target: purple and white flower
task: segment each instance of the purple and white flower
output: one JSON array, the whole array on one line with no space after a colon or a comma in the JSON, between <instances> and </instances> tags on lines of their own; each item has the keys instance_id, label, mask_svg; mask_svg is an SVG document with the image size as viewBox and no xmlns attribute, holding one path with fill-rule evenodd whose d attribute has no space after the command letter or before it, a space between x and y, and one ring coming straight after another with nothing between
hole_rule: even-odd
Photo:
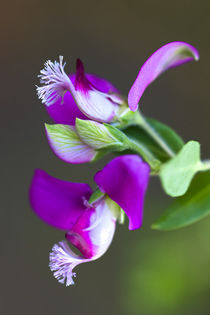
<instances>
[{"instance_id":1,"label":"purple and white flower","mask_svg":"<svg viewBox=\"0 0 210 315\"><path fill-rule=\"evenodd\" d=\"M122 208L128 217L129 221L129 229L133 230L138 228L142 225L143 211L143 203L148 183L150 170L148 165L139 156L133 155L124 155L114 159L95 175L95 180L103 194L90 204L89 200L93 190L86 184L68 182L52 177L42 170L36 170L30 188L30 203L35 213L46 223L54 227L65 231L66 240L54 245L50 254L50 268L59 282L64 283L68 286L74 283L73 278L75 274L72 270L79 264L95 260L102 256L106 251L110 245L113 238L116 226L116 221ZM70 249L69 244L71 244L79 250L82 255L77 255Z\"/></svg>"},{"instance_id":2,"label":"purple and white flower","mask_svg":"<svg viewBox=\"0 0 210 315\"><path fill-rule=\"evenodd\" d=\"M108 81L91 74L85 74L83 63L78 58L76 65L76 74L68 75L64 72L65 62L63 65L63 58L61 55L59 62L53 62L49 60L45 63L45 67L40 72L40 81L43 86L37 88L37 92L39 97L46 106L48 112L55 122L65 124L74 125L76 118L86 119L88 118L102 122L110 122L116 119L121 106L124 102L124 98L120 95L118 90Z\"/></svg>"}]
</instances>

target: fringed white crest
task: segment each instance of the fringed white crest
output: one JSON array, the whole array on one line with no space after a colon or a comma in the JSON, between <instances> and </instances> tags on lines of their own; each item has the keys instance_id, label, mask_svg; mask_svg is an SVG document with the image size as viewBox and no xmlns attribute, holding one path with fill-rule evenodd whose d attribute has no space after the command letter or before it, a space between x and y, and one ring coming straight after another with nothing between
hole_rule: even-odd
<instances>
[{"instance_id":1,"label":"fringed white crest","mask_svg":"<svg viewBox=\"0 0 210 315\"><path fill-rule=\"evenodd\" d=\"M91 259L85 259L77 255L71 250L66 241L62 241L58 243L60 244L55 244L52 249L52 251L49 256L49 266L54 275L54 276L60 283L64 284L65 282L66 286L69 286L74 284L73 277L77 276L76 275L76 273L72 271L78 264L90 261Z\"/></svg>"},{"instance_id":2,"label":"fringed white crest","mask_svg":"<svg viewBox=\"0 0 210 315\"><path fill-rule=\"evenodd\" d=\"M55 277L59 282L68 286L74 284L73 278L77 275L72 271L76 266L82 263L93 261L99 258L106 252L110 245L112 241L114 235L116 224L116 219L112 212L109 208L109 206L105 198L101 198L100 200L96 202L94 206L96 211L91 215L90 226L82 230L81 231L81 237L86 237L87 246L91 248L91 257L87 258L78 255L73 252L68 245L68 241L62 241L57 244L53 245L52 251L49 256L49 266ZM78 231L73 230L72 233L78 234ZM75 246L79 249L80 250L79 246Z\"/></svg>"},{"instance_id":3,"label":"fringed white crest","mask_svg":"<svg viewBox=\"0 0 210 315\"><path fill-rule=\"evenodd\" d=\"M37 87L37 93L39 98L41 99L42 103L48 106L52 105L54 103L61 97L63 98L64 95L67 90L71 91L74 87L71 81L68 76L64 71L65 63L63 63L63 56L59 56L59 62L55 61L53 64L53 62L49 60L45 62L45 67L40 71L40 75L38 75L41 84L45 84L41 87Z\"/></svg>"}]
</instances>

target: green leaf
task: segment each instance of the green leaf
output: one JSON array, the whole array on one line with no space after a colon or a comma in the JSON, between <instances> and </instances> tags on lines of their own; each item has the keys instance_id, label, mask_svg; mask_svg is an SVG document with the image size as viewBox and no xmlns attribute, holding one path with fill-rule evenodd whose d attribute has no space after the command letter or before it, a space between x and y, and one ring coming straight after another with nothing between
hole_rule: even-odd
<instances>
[{"instance_id":1,"label":"green leaf","mask_svg":"<svg viewBox=\"0 0 210 315\"><path fill-rule=\"evenodd\" d=\"M172 230L184 227L196 222L204 218L210 214L210 171L206 171L208 172L203 172L196 175L191 184L189 189L185 195L181 197L176 198L168 208L166 211L152 226L153 229L162 230Z\"/></svg>"},{"instance_id":2,"label":"green leaf","mask_svg":"<svg viewBox=\"0 0 210 315\"><path fill-rule=\"evenodd\" d=\"M162 166L160 170L160 177L162 185L166 193L171 196L175 197L183 195L187 190L194 175L201 169L200 152L200 146L199 142L193 141L189 141L181 150L176 156L164 164Z\"/></svg>"},{"instance_id":3,"label":"green leaf","mask_svg":"<svg viewBox=\"0 0 210 315\"><path fill-rule=\"evenodd\" d=\"M129 137L139 143L143 146L147 148L150 152L152 152L156 159L160 160L163 163L167 161L170 157L168 155L146 132L141 126L131 126L122 130ZM161 137L166 144L174 153L174 154L178 153L183 146L184 144L183 140L180 137L176 132L166 125L160 122L153 119L145 118L147 123L148 123L153 130Z\"/></svg>"},{"instance_id":4,"label":"green leaf","mask_svg":"<svg viewBox=\"0 0 210 315\"><path fill-rule=\"evenodd\" d=\"M180 136L171 128L165 124L162 123L156 120L148 118L146 118L147 123L156 131L156 133L160 135L160 136L165 142L170 149L175 153L179 152L179 150L183 147L184 143L184 142Z\"/></svg>"}]
</instances>

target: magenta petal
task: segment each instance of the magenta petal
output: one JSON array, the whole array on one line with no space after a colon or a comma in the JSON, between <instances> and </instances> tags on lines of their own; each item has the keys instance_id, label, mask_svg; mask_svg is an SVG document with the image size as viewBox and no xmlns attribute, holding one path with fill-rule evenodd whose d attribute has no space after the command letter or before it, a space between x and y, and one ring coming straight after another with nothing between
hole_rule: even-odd
<instances>
[{"instance_id":1,"label":"magenta petal","mask_svg":"<svg viewBox=\"0 0 210 315\"><path fill-rule=\"evenodd\" d=\"M125 212L129 219L129 229L131 230L139 228L142 224L143 214L143 205L145 193L147 188L148 184L150 169L147 163L143 162L139 156L135 155L126 155L115 158L106 165L103 170L99 171L95 176L94 179L97 184L102 191L108 194L110 198L116 202Z\"/></svg>"},{"instance_id":2,"label":"magenta petal","mask_svg":"<svg viewBox=\"0 0 210 315\"><path fill-rule=\"evenodd\" d=\"M62 100L62 98L58 99L55 103L49 106L45 106L48 113L55 123L62 124L74 125L75 124L75 120L77 117L81 119L87 119L85 115L80 111L75 102L70 92L68 91L67 91L64 96Z\"/></svg>"},{"instance_id":3,"label":"magenta petal","mask_svg":"<svg viewBox=\"0 0 210 315\"><path fill-rule=\"evenodd\" d=\"M129 106L132 111L137 111L139 101L141 97L148 85L154 81L158 76L168 69L174 67L178 66L182 64L190 61L199 59L199 54L197 50L192 46L184 42L172 42L165 45L156 51L144 64L140 70L138 75L128 94L128 102Z\"/></svg>"},{"instance_id":4,"label":"magenta petal","mask_svg":"<svg viewBox=\"0 0 210 315\"><path fill-rule=\"evenodd\" d=\"M92 74L86 74L86 77L93 86L96 89L103 93L120 93L118 89L113 86L110 82L104 79Z\"/></svg>"},{"instance_id":5,"label":"magenta petal","mask_svg":"<svg viewBox=\"0 0 210 315\"><path fill-rule=\"evenodd\" d=\"M90 187L86 184L77 183L73 183L57 179L49 175L43 170L36 170L31 184L29 193L30 201L32 207L34 211L44 222L57 228L65 230L69 230L76 222L80 216L84 213L85 208L84 203L84 199L88 199L92 192Z\"/></svg>"},{"instance_id":6,"label":"magenta petal","mask_svg":"<svg viewBox=\"0 0 210 315\"><path fill-rule=\"evenodd\" d=\"M76 104L70 92L68 91L64 94L63 100L61 97L53 104L49 106L46 106L46 109L51 118L57 123L61 124L65 124L74 125L75 123L75 119L77 118L84 119L88 119L79 109ZM100 78L95 75L91 74L85 74L85 75L88 80L95 88L104 93L108 93L110 92L115 93L119 93L119 91L108 81L104 79ZM75 84L75 74L73 74L69 76L73 84Z\"/></svg>"}]
</instances>

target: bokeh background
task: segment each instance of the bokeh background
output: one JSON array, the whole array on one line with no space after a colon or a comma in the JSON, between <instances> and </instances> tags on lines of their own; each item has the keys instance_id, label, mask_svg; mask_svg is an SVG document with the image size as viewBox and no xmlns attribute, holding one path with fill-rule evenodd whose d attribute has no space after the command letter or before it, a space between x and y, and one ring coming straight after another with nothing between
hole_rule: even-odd
<instances>
[{"instance_id":1,"label":"bokeh background","mask_svg":"<svg viewBox=\"0 0 210 315\"><path fill-rule=\"evenodd\" d=\"M173 1L159 0L116 0L96 1L14 0L1 3L1 26L0 30L1 42L0 56L1 68L1 133L3 146L0 157L1 161L1 257L0 261L1 271L0 281L1 293L0 314L5 315L21 314L40 315L70 314L75 315L109 315L210 314L210 218L182 230L170 232L157 232L150 229L151 224L171 201L163 193L158 180L152 177L146 199L144 225L140 230L131 232L127 230L127 224L118 227L114 240L108 252L100 259L92 263L78 266L75 286L67 288L58 283L53 277L48 267L48 254L53 244L64 238L63 233L47 226L36 217L31 210L28 201L28 189L34 168L41 168L61 179L91 183L94 172L103 166L109 159L104 159L92 165L72 165L66 164L55 157L49 148L44 133L43 123L51 121L36 95L35 86L38 82L37 75L46 59L57 59L61 53L67 62L67 71L74 72L76 58L80 57L84 62L87 71L108 79L126 95L138 72L140 66L156 49L170 41L187 41L199 49L201 58L198 63L193 62L167 72L147 89L142 99L141 108L145 115L161 120L176 129L186 141L192 139L200 141L202 145L202 158L210 156L209 135L210 108L209 104L210 70L210 1L182 0Z\"/></svg>"}]
</instances>

